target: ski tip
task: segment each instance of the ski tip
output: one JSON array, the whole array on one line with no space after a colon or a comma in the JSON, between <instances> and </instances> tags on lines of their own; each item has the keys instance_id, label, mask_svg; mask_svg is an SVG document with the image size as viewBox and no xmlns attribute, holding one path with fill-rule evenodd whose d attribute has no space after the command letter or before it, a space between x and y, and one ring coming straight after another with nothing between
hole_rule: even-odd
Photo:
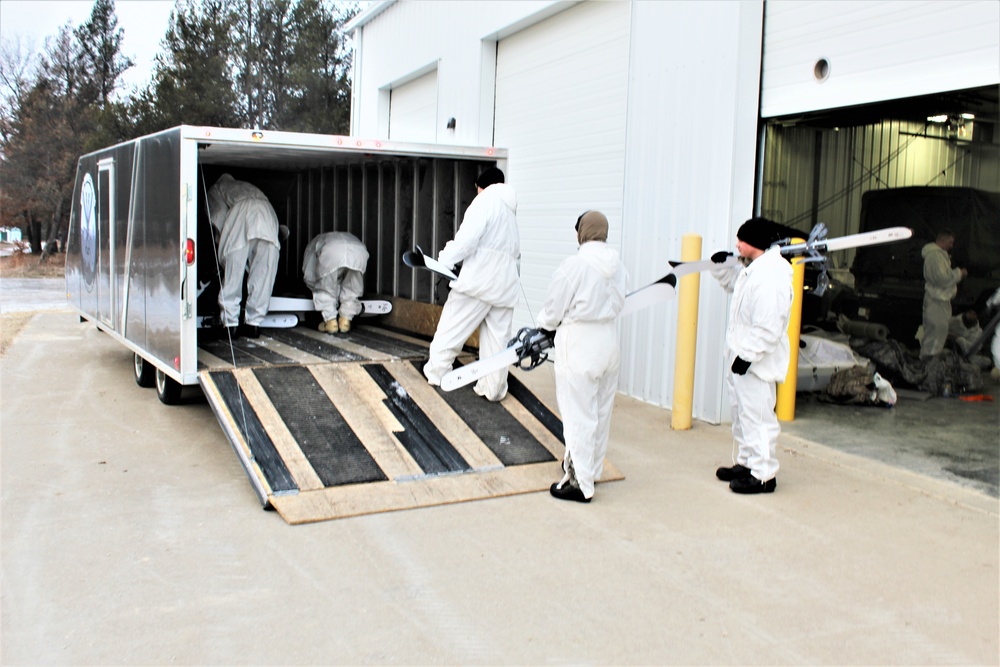
<instances>
[{"instance_id":1,"label":"ski tip","mask_svg":"<svg viewBox=\"0 0 1000 667\"><path fill-rule=\"evenodd\" d=\"M686 262L678 261L668 261L669 265L673 268L675 268L685 263Z\"/></svg>"},{"instance_id":2,"label":"ski tip","mask_svg":"<svg viewBox=\"0 0 1000 667\"><path fill-rule=\"evenodd\" d=\"M464 384L462 375L451 376L448 373L441 381L440 388L444 391L449 392L463 385Z\"/></svg>"},{"instance_id":3,"label":"ski tip","mask_svg":"<svg viewBox=\"0 0 1000 667\"><path fill-rule=\"evenodd\" d=\"M676 288L677 278L675 274L671 273L665 276L658 281L657 282L661 284L668 284L671 286Z\"/></svg>"}]
</instances>

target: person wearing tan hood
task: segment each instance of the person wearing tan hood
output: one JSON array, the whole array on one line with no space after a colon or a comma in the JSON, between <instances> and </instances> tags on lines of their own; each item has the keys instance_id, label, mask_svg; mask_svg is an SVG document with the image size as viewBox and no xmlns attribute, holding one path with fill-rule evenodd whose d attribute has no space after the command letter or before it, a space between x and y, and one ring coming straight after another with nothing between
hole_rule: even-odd
<instances>
[{"instance_id":1,"label":"person wearing tan hood","mask_svg":"<svg viewBox=\"0 0 1000 667\"><path fill-rule=\"evenodd\" d=\"M544 305L537 321L538 326L555 339L555 366L556 398L563 422L566 449L563 463L564 477L550 488L550 494L559 499L588 503L594 495L596 481L601 475L607 448L611 416L617 387L620 363L617 320L624 305L627 275L616 250L607 244L608 220L601 212L589 211L579 217L576 228L579 251L560 264L549 285Z\"/></svg>"}]
</instances>

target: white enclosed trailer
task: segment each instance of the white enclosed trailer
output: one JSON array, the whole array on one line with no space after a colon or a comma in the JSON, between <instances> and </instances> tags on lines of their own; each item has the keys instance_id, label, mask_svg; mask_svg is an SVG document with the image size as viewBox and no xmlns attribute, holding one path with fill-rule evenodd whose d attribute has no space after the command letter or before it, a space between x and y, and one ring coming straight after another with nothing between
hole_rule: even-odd
<instances>
[{"instance_id":1,"label":"white enclosed trailer","mask_svg":"<svg viewBox=\"0 0 1000 667\"><path fill-rule=\"evenodd\" d=\"M508 398L501 404L484 401L471 391L446 393L429 386L419 370L448 289L447 281L403 265L402 253L418 245L434 256L454 234L476 193L475 178L487 166L507 167L505 150L413 144L336 136L182 126L87 154L79 160L67 248L66 283L69 302L80 315L133 351L136 382L156 386L161 402L179 402L183 386L199 384L264 506L275 508L291 523L542 490L561 475L562 427L557 417L512 376ZM260 339L214 340L199 335L198 318L219 311L211 285L220 281L205 193L224 172L263 190L290 234L282 243L274 296L310 297L301 275L304 249L311 238L326 231L349 231L366 243L370 256L365 278L365 296L392 301L393 313L335 336L318 332L314 325L263 331ZM618 475L610 465L605 477Z\"/></svg>"},{"instance_id":2,"label":"white enclosed trailer","mask_svg":"<svg viewBox=\"0 0 1000 667\"><path fill-rule=\"evenodd\" d=\"M223 172L252 183L264 192L291 235L283 244L274 294L309 296L301 277L303 253L308 240L325 231L350 231L367 244L370 255L365 292L439 304L447 287L404 266L399 257L416 244L433 253L454 236L463 212L475 195L474 177L486 166L505 166L505 152L494 149L398 143L341 136L182 126L89 153L79 159L67 247L66 282L69 304L135 353L137 381L148 382L155 372L159 397L168 404L179 397L180 386L198 384L198 316L213 314L213 300L198 299L199 287L217 280L218 270L206 204L206 192Z\"/></svg>"}]
</instances>

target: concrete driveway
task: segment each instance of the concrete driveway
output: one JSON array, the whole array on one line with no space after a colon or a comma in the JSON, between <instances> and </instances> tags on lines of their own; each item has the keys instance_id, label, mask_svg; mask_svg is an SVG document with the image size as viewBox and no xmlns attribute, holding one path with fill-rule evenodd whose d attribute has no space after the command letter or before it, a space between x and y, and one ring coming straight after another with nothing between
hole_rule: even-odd
<instances>
[{"instance_id":1,"label":"concrete driveway","mask_svg":"<svg viewBox=\"0 0 1000 667\"><path fill-rule=\"evenodd\" d=\"M999 664L1000 598L998 500L980 492L786 436L781 441L782 470L776 494L738 497L714 479L713 470L731 459L728 429L697 423L691 431L671 432L668 411L619 396L608 457L627 475L625 481L601 485L591 505L566 504L541 493L295 526L262 509L207 405L199 401L169 409L132 381L131 353L71 313L39 313L1 362L2 664L851 664ZM521 376L540 397L552 401L552 376L548 367Z\"/></svg>"}]
</instances>

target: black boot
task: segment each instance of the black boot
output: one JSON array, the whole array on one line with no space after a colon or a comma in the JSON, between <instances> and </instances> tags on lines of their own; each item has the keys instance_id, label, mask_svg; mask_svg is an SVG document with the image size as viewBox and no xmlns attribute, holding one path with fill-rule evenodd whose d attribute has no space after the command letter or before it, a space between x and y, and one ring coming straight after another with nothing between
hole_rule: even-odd
<instances>
[{"instance_id":1,"label":"black boot","mask_svg":"<svg viewBox=\"0 0 1000 667\"><path fill-rule=\"evenodd\" d=\"M752 476L744 479L735 479L730 482L730 490L736 493L743 494L773 493L776 488L776 477L764 482L762 482Z\"/></svg>"},{"instance_id":2,"label":"black boot","mask_svg":"<svg viewBox=\"0 0 1000 667\"><path fill-rule=\"evenodd\" d=\"M260 335L258 326L246 324L240 325L240 334L245 337L255 339L259 338Z\"/></svg>"},{"instance_id":3,"label":"black boot","mask_svg":"<svg viewBox=\"0 0 1000 667\"><path fill-rule=\"evenodd\" d=\"M750 469L739 464L737 464L731 467L721 467L716 470L716 475L719 480L726 481L731 481L737 479L747 479L751 477L751 473Z\"/></svg>"},{"instance_id":4,"label":"black boot","mask_svg":"<svg viewBox=\"0 0 1000 667\"><path fill-rule=\"evenodd\" d=\"M586 498L583 493L579 488L575 487L568 483L566 483L560 488L558 483L554 483L550 488L550 494L554 497L563 500L570 500L583 503L587 503L591 502L591 498Z\"/></svg>"}]
</instances>

